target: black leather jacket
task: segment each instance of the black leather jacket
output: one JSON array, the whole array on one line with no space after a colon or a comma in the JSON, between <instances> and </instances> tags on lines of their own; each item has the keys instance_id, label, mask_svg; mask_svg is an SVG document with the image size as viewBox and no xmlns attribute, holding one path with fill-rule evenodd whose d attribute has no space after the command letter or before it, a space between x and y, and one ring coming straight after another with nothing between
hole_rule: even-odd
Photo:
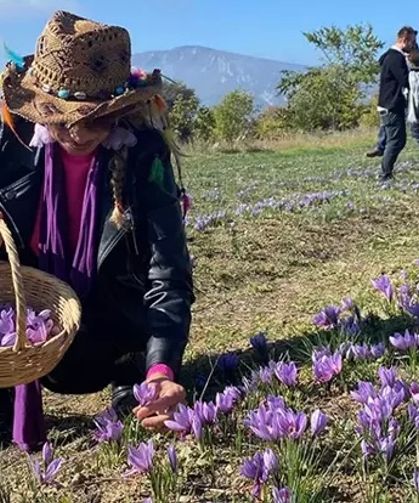
<instances>
[{"instance_id":1,"label":"black leather jacket","mask_svg":"<svg viewBox=\"0 0 419 503\"><path fill-rule=\"evenodd\" d=\"M194 298L193 294L191 266L187 249L179 201L179 193L170 163L170 153L159 132L152 130L136 131L138 142L129 152L125 181L124 195L127 225L119 229L110 222L109 218L112 207L112 199L110 187L110 173L105 174L101 195L100 241L97 260L97 276L89 296L83 303L83 321L90 330L108 325L118 332L116 336L121 345L126 345L128 351L145 350L147 369L155 363L165 363L178 373L187 341L191 317L190 308ZM44 155L41 149L31 152L23 147L8 128L0 126L0 210L8 222L18 245L22 264L36 266L36 259L28 246L33 228L42 186L44 167ZM166 167L164 189L149 179L150 166L157 155ZM33 124L21 121L18 125L19 134L28 145L33 132Z\"/></svg>"}]
</instances>

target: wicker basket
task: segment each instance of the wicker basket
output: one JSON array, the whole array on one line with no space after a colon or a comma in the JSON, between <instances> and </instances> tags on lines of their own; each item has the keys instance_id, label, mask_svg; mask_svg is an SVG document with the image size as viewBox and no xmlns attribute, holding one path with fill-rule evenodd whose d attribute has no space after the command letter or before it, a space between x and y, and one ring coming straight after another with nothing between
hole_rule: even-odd
<instances>
[{"instance_id":1,"label":"wicker basket","mask_svg":"<svg viewBox=\"0 0 419 503\"><path fill-rule=\"evenodd\" d=\"M4 241L9 263L0 262L0 304L10 303L16 306L17 326L17 334L15 346L0 348L0 388L10 387L31 382L48 374L59 362L72 342L80 326L81 308L78 298L71 288L53 276L32 268L21 266L14 241L4 219L0 218L0 244ZM53 320L60 330L59 334L48 339L45 343L33 346L28 341L26 337L26 300L30 307L38 311L45 309L51 310Z\"/></svg>"}]
</instances>

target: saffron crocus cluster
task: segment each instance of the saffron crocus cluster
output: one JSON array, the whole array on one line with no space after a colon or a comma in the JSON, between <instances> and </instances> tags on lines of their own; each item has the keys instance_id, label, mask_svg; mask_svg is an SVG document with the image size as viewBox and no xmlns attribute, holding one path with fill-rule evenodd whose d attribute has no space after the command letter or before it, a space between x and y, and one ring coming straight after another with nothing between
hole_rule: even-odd
<instances>
[{"instance_id":1,"label":"saffron crocus cluster","mask_svg":"<svg viewBox=\"0 0 419 503\"><path fill-rule=\"evenodd\" d=\"M142 442L138 447L128 446L128 464L130 468L126 475L129 476L138 473L142 474L144 473L148 473L152 470L153 466L153 461L155 453L154 444L152 439L147 442Z\"/></svg>"},{"instance_id":2,"label":"saffron crocus cluster","mask_svg":"<svg viewBox=\"0 0 419 503\"><path fill-rule=\"evenodd\" d=\"M119 420L117 415L113 409L107 409L101 414L96 417L94 421L96 429L93 433L93 437L98 443L102 443L112 441L119 441L122 435L123 429L123 423Z\"/></svg>"},{"instance_id":3,"label":"saffron crocus cluster","mask_svg":"<svg viewBox=\"0 0 419 503\"><path fill-rule=\"evenodd\" d=\"M379 372L380 388L376 389L372 383L368 382L360 382L357 389L351 393L352 398L362 405L361 409L358 414L358 420L356 431L361 440L361 446L364 457L380 456L387 462L391 460L394 454L397 440L400 430L400 426L398 421L395 417L395 411L404 401L407 397L407 389L406 385L402 380L398 379L395 369L380 367Z\"/></svg>"},{"instance_id":4,"label":"saffron crocus cluster","mask_svg":"<svg viewBox=\"0 0 419 503\"><path fill-rule=\"evenodd\" d=\"M49 338L57 333L57 330L51 317L51 310L44 310L38 313L29 307L27 310L26 333L26 337L31 344L39 344L43 343ZM12 306L8 305L6 306L0 306L0 347L6 347L13 346L16 341L16 315L15 310Z\"/></svg>"},{"instance_id":5,"label":"saffron crocus cluster","mask_svg":"<svg viewBox=\"0 0 419 503\"><path fill-rule=\"evenodd\" d=\"M349 344L345 350L345 355L348 360L353 360L357 361L362 360L375 360L380 358L385 355L386 349L384 343L380 343L373 345L364 344Z\"/></svg>"},{"instance_id":6,"label":"saffron crocus cluster","mask_svg":"<svg viewBox=\"0 0 419 503\"><path fill-rule=\"evenodd\" d=\"M329 348L322 348L313 351L312 358L312 365L313 373L317 382L322 383L330 382L333 378L341 373L342 369L342 356L339 351L332 353Z\"/></svg>"},{"instance_id":7,"label":"saffron crocus cluster","mask_svg":"<svg viewBox=\"0 0 419 503\"><path fill-rule=\"evenodd\" d=\"M400 352L405 352L409 351L413 349L417 349L419 345L419 334L415 333L411 333L408 329L403 334L399 333L395 333L394 335L389 338L390 344Z\"/></svg>"},{"instance_id":8,"label":"saffron crocus cluster","mask_svg":"<svg viewBox=\"0 0 419 503\"><path fill-rule=\"evenodd\" d=\"M313 317L313 323L318 327L327 330L331 330L338 329L348 336L356 336L361 331L361 313L359 308L353 300L352 298L348 297L341 300L341 305L329 305L324 308Z\"/></svg>"},{"instance_id":9,"label":"saffron crocus cluster","mask_svg":"<svg viewBox=\"0 0 419 503\"><path fill-rule=\"evenodd\" d=\"M54 458L54 452L51 444L47 442L44 445L42 451L42 465L38 459L31 459L31 463L32 471L38 483L42 485L50 485L54 484L56 478L62 466L63 462L62 458Z\"/></svg>"},{"instance_id":10,"label":"saffron crocus cluster","mask_svg":"<svg viewBox=\"0 0 419 503\"><path fill-rule=\"evenodd\" d=\"M275 454L271 449L267 449L262 453L258 452L252 457L245 460L242 465L240 472L242 476L253 481L252 495L256 498L259 498L263 487L269 479L270 476L275 474L278 470L278 460Z\"/></svg>"},{"instance_id":11,"label":"saffron crocus cluster","mask_svg":"<svg viewBox=\"0 0 419 503\"><path fill-rule=\"evenodd\" d=\"M297 440L303 437L308 425L308 419L306 414L302 412L296 412L286 406L282 397L277 397L269 396L265 403L261 404L258 409L250 412L244 422L245 426L247 427L259 438L266 441L277 441L281 439ZM324 430L327 424L327 418L321 411L317 410L313 414L311 418L311 429L314 436L320 435Z\"/></svg>"},{"instance_id":12,"label":"saffron crocus cluster","mask_svg":"<svg viewBox=\"0 0 419 503\"><path fill-rule=\"evenodd\" d=\"M339 322L339 318L342 311L340 306L330 305L324 308L318 313L313 317L313 323L318 327L328 329L332 329L337 328Z\"/></svg>"},{"instance_id":13,"label":"saffron crocus cluster","mask_svg":"<svg viewBox=\"0 0 419 503\"><path fill-rule=\"evenodd\" d=\"M293 387L297 386L298 382L298 368L294 362L287 363L279 362L280 363L274 364L273 369L275 377L283 384L288 387Z\"/></svg>"},{"instance_id":14,"label":"saffron crocus cluster","mask_svg":"<svg viewBox=\"0 0 419 503\"><path fill-rule=\"evenodd\" d=\"M135 384L133 388L133 393L135 398L140 406L144 407L155 401L158 397L158 390L156 386L152 383L143 382L139 385Z\"/></svg>"}]
</instances>

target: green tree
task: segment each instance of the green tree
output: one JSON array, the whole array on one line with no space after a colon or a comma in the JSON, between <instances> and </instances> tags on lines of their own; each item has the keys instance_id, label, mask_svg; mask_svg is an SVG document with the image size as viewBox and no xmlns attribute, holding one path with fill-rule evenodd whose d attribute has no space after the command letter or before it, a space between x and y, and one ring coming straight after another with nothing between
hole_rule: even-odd
<instances>
[{"instance_id":1,"label":"green tree","mask_svg":"<svg viewBox=\"0 0 419 503\"><path fill-rule=\"evenodd\" d=\"M344 30L335 27L323 28L317 31L303 34L307 40L320 50L323 56L324 64L319 67L309 69L306 73L284 72L282 80L278 85L277 90L287 98L289 114L295 128L306 130L319 129L344 129L356 126L360 121L363 109L362 103L365 99L367 86L376 80L378 69L376 61L378 50L383 47L383 43L375 36L371 26L356 25L348 27Z\"/></svg>"},{"instance_id":2,"label":"green tree","mask_svg":"<svg viewBox=\"0 0 419 503\"><path fill-rule=\"evenodd\" d=\"M208 141L214 138L216 124L214 112L212 109L206 106L199 106L194 122L193 133L193 137L204 141Z\"/></svg>"},{"instance_id":3,"label":"green tree","mask_svg":"<svg viewBox=\"0 0 419 503\"><path fill-rule=\"evenodd\" d=\"M177 88L173 87L171 90L172 94L167 99L169 110L169 118L171 127L178 138L181 142L186 142L191 140L193 136L194 126L199 106L199 100L194 91L182 85L178 87L176 96L173 95Z\"/></svg>"},{"instance_id":4,"label":"green tree","mask_svg":"<svg viewBox=\"0 0 419 503\"><path fill-rule=\"evenodd\" d=\"M216 126L215 131L217 137L230 143L234 141L245 137L249 134L252 124L254 109L253 97L249 94L240 90L236 90L226 95L220 104L215 107L214 112Z\"/></svg>"},{"instance_id":5,"label":"green tree","mask_svg":"<svg viewBox=\"0 0 419 503\"><path fill-rule=\"evenodd\" d=\"M270 107L260 113L256 120L255 131L258 138L265 139L274 139L280 137L282 134L290 129L292 122L288 108L282 107Z\"/></svg>"}]
</instances>

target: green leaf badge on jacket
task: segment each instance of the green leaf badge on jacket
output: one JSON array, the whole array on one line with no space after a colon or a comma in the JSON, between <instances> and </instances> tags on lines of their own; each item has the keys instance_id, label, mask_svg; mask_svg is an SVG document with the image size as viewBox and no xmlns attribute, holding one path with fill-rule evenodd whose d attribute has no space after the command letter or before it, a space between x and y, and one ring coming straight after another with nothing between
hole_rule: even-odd
<instances>
[{"instance_id":1,"label":"green leaf badge on jacket","mask_svg":"<svg viewBox=\"0 0 419 503\"><path fill-rule=\"evenodd\" d=\"M164 188L164 171L165 169L163 164L160 158L156 157L153 162L152 166L151 167L149 178L149 182L153 182L155 183L162 188Z\"/></svg>"}]
</instances>

